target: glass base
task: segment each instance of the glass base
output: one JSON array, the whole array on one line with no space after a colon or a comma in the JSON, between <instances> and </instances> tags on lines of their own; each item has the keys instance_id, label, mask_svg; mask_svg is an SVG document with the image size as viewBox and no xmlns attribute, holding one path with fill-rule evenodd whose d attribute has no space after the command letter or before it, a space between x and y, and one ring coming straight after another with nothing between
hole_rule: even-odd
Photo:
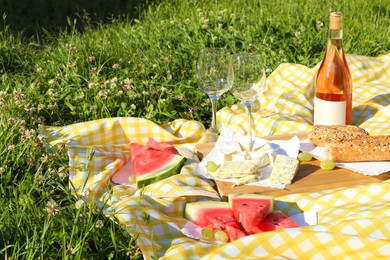
<instances>
[{"instance_id":1,"label":"glass base","mask_svg":"<svg viewBox=\"0 0 390 260\"><path fill-rule=\"evenodd\" d=\"M207 129L206 132L207 133L214 134L219 136L220 132L219 132L218 128L215 128L211 127Z\"/></svg>"}]
</instances>

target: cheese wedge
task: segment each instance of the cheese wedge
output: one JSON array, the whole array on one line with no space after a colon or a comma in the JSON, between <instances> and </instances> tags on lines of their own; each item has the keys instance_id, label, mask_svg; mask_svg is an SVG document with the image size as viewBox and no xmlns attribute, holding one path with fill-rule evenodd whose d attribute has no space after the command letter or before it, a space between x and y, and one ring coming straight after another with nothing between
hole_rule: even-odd
<instances>
[{"instance_id":1,"label":"cheese wedge","mask_svg":"<svg viewBox=\"0 0 390 260\"><path fill-rule=\"evenodd\" d=\"M270 164L272 164L274 160L271 154L267 153L265 153L261 154L262 155L255 157L253 157L251 158L256 159L260 161L260 162L259 168L261 168Z\"/></svg>"},{"instance_id":2,"label":"cheese wedge","mask_svg":"<svg viewBox=\"0 0 390 260\"><path fill-rule=\"evenodd\" d=\"M271 184L291 184L291 183L297 172L299 167L299 160L285 155L278 154L276 157L271 173L270 178L270 180L269 180Z\"/></svg>"},{"instance_id":3,"label":"cheese wedge","mask_svg":"<svg viewBox=\"0 0 390 260\"><path fill-rule=\"evenodd\" d=\"M244 177L242 176L257 174L258 170L262 163L262 161L258 159L253 159L255 160L243 160L231 161L223 162L219 167L215 173L213 174L216 178L223 179L233 178Z\"/></svg>"}]
</instances>

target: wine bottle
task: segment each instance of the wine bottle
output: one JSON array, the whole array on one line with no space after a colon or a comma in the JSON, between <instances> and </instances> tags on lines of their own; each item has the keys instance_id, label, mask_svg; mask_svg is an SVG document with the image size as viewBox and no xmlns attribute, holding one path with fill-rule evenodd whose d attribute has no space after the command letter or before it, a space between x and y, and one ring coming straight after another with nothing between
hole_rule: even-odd
<instances>
[{"instance_id":1,"label":"wine bottle","mask_svg":"<svg viewBox=\"0 0 390 260\"><path fill-rule=\"evenodd\" d=\"M352 80L344 51L342 39L342 21L343 17L341 12L331 12L329 20L329 31L328 42L326 52L318 71L315 82L314 113L314 125L348 125L352 124Z\"/></svg>"}]
</instances>

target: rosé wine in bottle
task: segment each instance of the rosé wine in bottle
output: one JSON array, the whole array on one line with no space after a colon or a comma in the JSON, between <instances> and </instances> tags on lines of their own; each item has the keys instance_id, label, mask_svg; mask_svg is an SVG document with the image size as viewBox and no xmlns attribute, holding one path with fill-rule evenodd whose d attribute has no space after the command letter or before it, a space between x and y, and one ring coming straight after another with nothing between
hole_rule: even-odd
<instances>
[{"instance_id":1,"label":"ros\u00e9 wine in bottle","mask_svg":"<svg viewBox=\"0 0 390 260\"><path fill-rule=\"evenodd\" d=\"M348 125L352 124L352 80L343 47L342 38L342 13L338 12L333 12L330 14L329 35L327 49L325 55L318 71L315 83L314 112L314 125Z\"/></svg>"}]
</instances>

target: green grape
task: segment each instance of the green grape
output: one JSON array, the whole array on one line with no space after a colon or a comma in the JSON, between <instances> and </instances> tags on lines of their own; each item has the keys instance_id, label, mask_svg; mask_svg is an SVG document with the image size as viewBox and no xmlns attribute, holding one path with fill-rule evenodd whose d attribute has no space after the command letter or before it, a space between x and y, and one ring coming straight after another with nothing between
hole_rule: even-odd
<instances>
[{"instance_id":1,"label":"green grape","mask_svg":"<svg viewBox=\"0 0 390 260\"><path fill-rule=\"evenodd\" d=\"M302 152L298 154L298 160L301 161L311 161L313 157L312 156L310 153L306 152Z\"/></svg>"},{"instance_id":2,"label":"green grape","mask_svg":"<svg viewBox=\"0 0 390 260\"><path fill-rule=\"evenodd\" d=\"M134 176L130 176L128 179L130 184L135 184L135 177Z\"/></svg>"},{"instance_id":3,"label":"green grape","mask_svg":"<svg viewBox=\"0 0 390 260\"><path fill-rule=\"evenodd\" d=\"M218 242L227 242L229 238L226 232L222 230L215 230L213 233L214 240Z\"/></svg>"},{"instance_id":4,"label":"green grape","mask_svg":"<svg viewBox=\"0 0 390 260\"><path fill-rule=\"evenodd\" d=\"M334 169L335 165L335 162L332 160L329 159L321 161L320 166L322 169L326 170L330 170Z\"/></svg>"},{"instance_id":5,"label":"green grape","mask_svg":"<svg viewBox=\"0 0 390 260\"><path fill-rule=\"evenodd\" d=\"M213 231L211 227L206 226L201 229L201 238L205 240L209 241L213 239Z\"/></svg>"},{"instance_id":6,"label":"green grape","mask_svg":"<svg viewBox=\"0 0 390 260\"><path fill-rule=\"evenodd\" d=\"M216 163L212 161L208 161L206 165L206 168L208 172L215 172L218 168L217 164Z\"/></svg>"}]
</instances>

